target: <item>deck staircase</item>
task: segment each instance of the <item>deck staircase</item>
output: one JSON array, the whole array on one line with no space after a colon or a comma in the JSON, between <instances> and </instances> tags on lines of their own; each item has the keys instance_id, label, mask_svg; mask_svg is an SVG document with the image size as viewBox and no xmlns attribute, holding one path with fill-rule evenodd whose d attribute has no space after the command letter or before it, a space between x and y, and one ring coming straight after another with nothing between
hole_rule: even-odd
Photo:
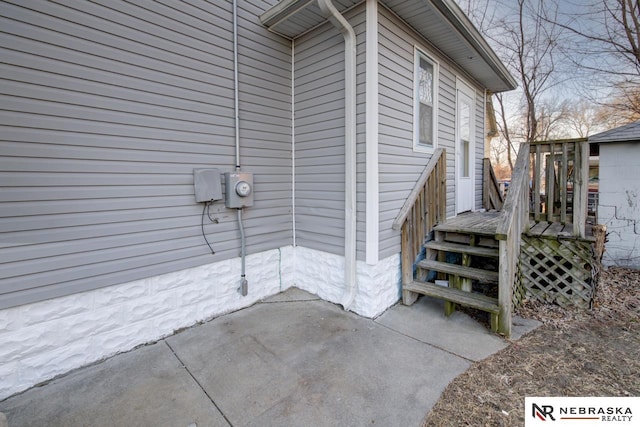
<instances>
[{"instance_id":1,"label":"deck staircase","mask_svg":"<svg viewBox=\"0 0 640 427\"><path fill-rule=\"evenodd\" d=\"M461 215L435 227L433 231L433 239L425 244L425 259L417 262L414 280L402 287L404 291L434 297L445 300L445 314L449 315L455 311L457 304L487 312L491 315L491 327L495 332L498 328L498 316L500 308L497 296L498 275L499 243L495 236L495 222L500 215L496 212L485 212L487 213Z\"/></svg>"},{"instance_id":2,"label":"deck staircase","mask_svg":"<svg viewBox=\"0 0 640 427\"><path fill-rule=\"evenodd\" d=\"M403 304L411 305L421 294L445 300L445 314L450 315L459 304L490 313L492 330L509 337L511 333L512 310L523 298L523 286L533 285L533 293L542 299L559 294L567 299L580 292L586 283L574 284L580 277L568 265L578 253L576 244L538 241L531 233L542 222L561 225L561 230L570 229L570 233L558 232L553 238L580 240L585 237L588 171L588 144L583 140L568 140L521 144L505 203L497 197L484 197L493 200L493 205L485 205L487 209L500 209L458 215L447 219L446 198L447 181L446 154L442 148L435 151L395 219L393 229L401 231L402 283ZM564 270L555 276L566 281L557 289L551 289L552 276L547 274L549 269ZM584 270L588 257L578 256L577 270ZM575 195L571 203L567 197L569 187ZM545 188L545 198L540 195ZM489 188L485 182L483 189Z\"/></svg>"}]
</instances>

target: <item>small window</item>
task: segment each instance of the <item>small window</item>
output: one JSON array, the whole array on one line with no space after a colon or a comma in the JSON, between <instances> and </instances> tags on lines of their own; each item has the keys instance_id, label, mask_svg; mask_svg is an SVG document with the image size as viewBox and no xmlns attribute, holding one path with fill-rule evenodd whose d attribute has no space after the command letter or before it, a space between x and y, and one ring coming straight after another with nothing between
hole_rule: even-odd
<instances>
[{"instance_id":1,"label":"small window","mask_svg":"<svg viewBox=\"0 0 640 427\"><path fill-rule=\"evenodd\" d=\"M460 139L462 162L461 161L462 171L462 177L470 177L470 144L471 132L470 128L471 124L471 109L469 103L463 102L460 107Z\"/></svg>"},{"instance_id":2,"label":"small window","mask_svg":"<svg viewBox=\"0 0 640 427\"><path fill-rule=\"evenodd\" d=\"M432 60L424 54L416 49L415 58L414 83L414 148L418 151L429 151L436 147L437 105L437 63Z\"/></svg>"}]
</instances>

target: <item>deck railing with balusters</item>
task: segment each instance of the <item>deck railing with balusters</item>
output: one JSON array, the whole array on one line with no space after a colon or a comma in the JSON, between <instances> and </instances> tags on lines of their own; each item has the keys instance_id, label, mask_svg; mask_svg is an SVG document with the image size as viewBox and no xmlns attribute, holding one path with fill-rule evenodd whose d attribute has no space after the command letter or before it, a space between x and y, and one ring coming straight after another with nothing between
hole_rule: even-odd
<instances>
[{"instance_id":1,"label":"deck railing with balusters","mask_svg":"<svg viewBox=\"0 0 640 427\"><path fill-rule=\"evenodd\" d=\"M534 142L530 144L531 186L532 199L531 218L537 222L557 222L564 224L573 223L573 235L577 237L585 237L585 230L588 208L588 197L589 149L587 139Z\"/></svg>"},{"instance_id":2,"label":"deck railing with balusters","mask_svg":"<svg viewBox=\"0 0 640 427\"><path fill-rule=\"evenodd\" d=\"M446 216L446 154L444 149L440 148L435 150L433 155L403 205L392 226L394 230L401 229L402 284L407 284L413 281L414 264L422 251L425 239L434 227L445 220ZM411 304L418 295L407 291L403 291L403 303Z\"/></svg>"},{"instance_id":3,"label":"deck railing with balusters","mask_svg":"<svg viewBox=\"0 0 640 427\"><path fill-rule=\"evenodd\" d=\"M518 266L522 233L527 229L529 221L529 144L522 143L512 175L512 179L502 211L503 217L496 227L496 237L499 241L499 279L498 302L500 309L498 320L498 331L506 336L510 336L511 332L512 305L513 292Z\"/></svg>"}]
</instances>

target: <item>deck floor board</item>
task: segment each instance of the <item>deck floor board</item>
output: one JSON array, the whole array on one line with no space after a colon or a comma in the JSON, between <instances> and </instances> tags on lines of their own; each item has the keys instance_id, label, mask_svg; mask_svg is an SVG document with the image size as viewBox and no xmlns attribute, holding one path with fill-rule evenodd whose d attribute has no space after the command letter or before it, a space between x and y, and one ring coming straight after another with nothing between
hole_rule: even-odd
<instances>
[{"instance_id":1,"label":"deck floor board","mask_svg":"<svg viewBox=\"0 0 640 427\"><path fill-rule=\"evenodd\" d=\"M501 212L495 211L488 211L484 212L476 212L464 213L452 218L447 219L445 223L437 226L435 230L439 231L463 233L477 234L494 236L496 231L498 222L501 220L502 216Z\"/></svg>"},{"instance_id":2,"label":"deck floor board","mask_svg":"<svg viewBox=\"0 0 640 427\"><path fill-rule=\"evenodd\" d=\"M472 212L464 213L452 218L448 218L446 222L435 227L436 231L474 234L478 235L495 236L498 223L502 220L503 216L501 211L486 211L484 212ZM549 238L564 237L571 237L573 234L573 223L550 222L542 221L536 222L531 220L529 229L527 235ZM593 236L591 226L587 226L586 230L587 238Z\"/></svg>"}]
</instances>

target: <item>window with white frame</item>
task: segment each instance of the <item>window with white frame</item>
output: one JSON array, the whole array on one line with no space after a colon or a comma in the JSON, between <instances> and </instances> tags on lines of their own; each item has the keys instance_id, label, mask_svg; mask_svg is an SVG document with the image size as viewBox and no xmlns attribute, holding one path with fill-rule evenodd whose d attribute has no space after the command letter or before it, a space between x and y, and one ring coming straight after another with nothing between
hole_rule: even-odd
<instances>
[{"instance_id":1,"label":"window with white frame","mask_svg":"<svg viewBox=\"0 0 640 427\"><path fill-rule=\"evenodd\" d=\"M429 151L436 147L437 117L437 94L438 66L436 62L417 49L415 49L414 90L414 149L417 151Z\"/></svg>"}]
</instances>

